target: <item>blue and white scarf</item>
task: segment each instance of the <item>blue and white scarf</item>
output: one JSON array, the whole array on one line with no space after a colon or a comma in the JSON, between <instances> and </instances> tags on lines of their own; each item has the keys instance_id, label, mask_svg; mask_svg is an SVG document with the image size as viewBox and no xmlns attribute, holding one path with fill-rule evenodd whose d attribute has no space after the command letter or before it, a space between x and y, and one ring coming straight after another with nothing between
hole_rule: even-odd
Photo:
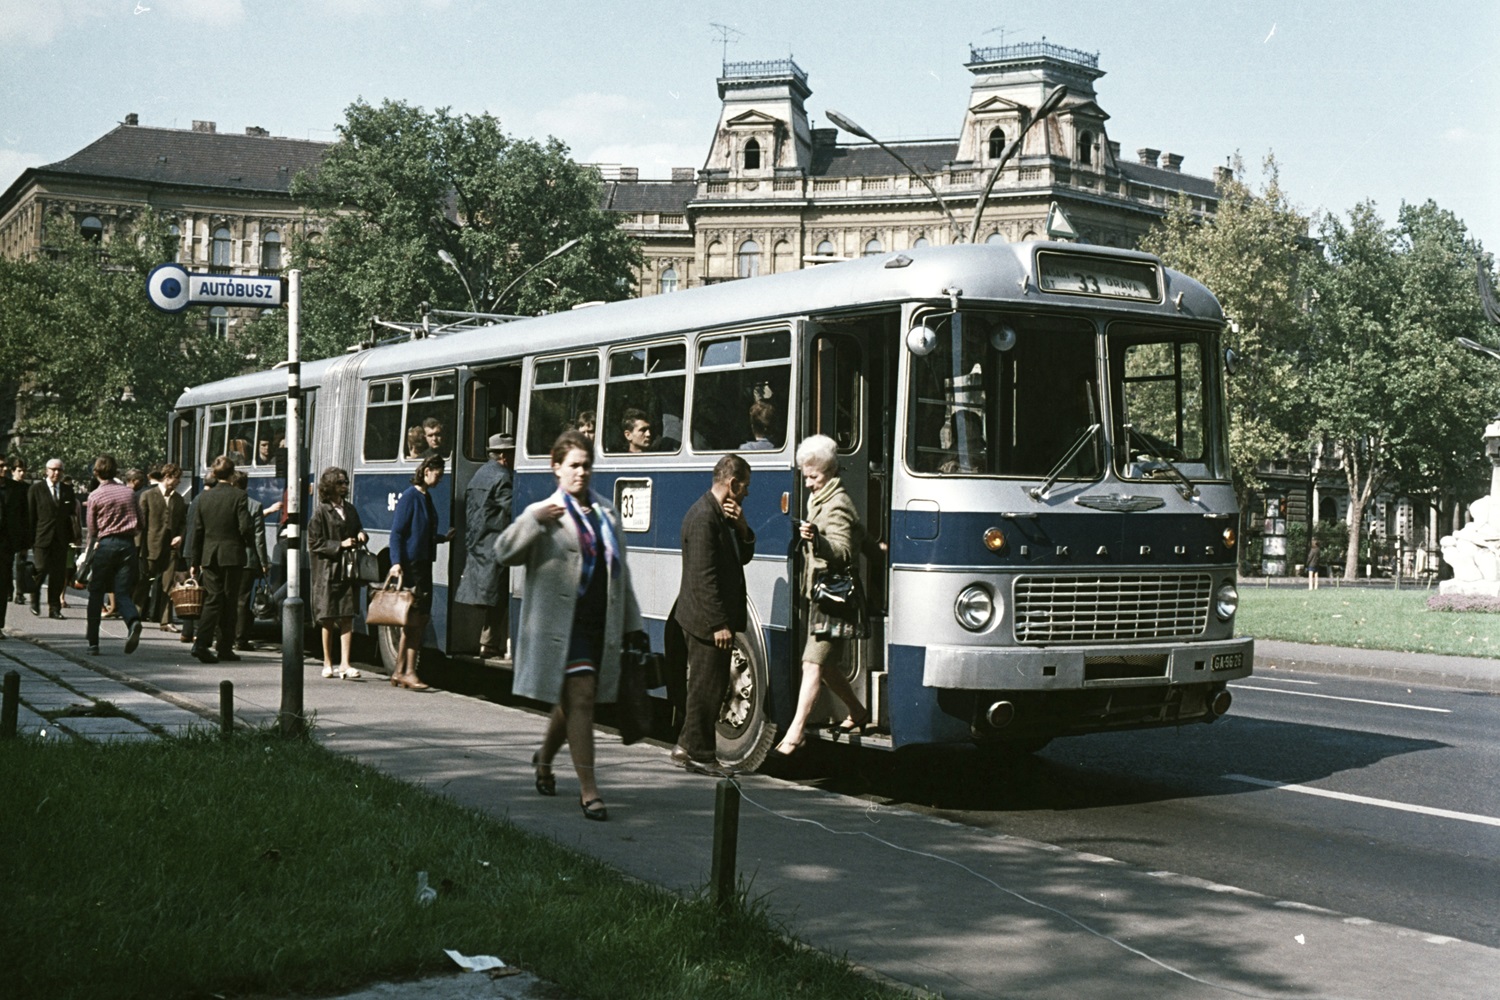
<instances>
[{"instance_id":1,"label":"blue and white scarf","mask_svg":"<svg viewBox=\"0 0 1500 1000\"><path fill-rule=\"evenodd\" d=\"M581 597L586 592L588 583L592 578L601 543L609 568L609 577L618 578L620 570L619 546L609 519L600 508L599 498L591 492L589 510L596 516L600 530L596 535L592 520L574 497L565 492L559 491L564 506L573 520L579 536L579 545L583 560L583 569L578 593Z\"/></svg>"}]
</instances>

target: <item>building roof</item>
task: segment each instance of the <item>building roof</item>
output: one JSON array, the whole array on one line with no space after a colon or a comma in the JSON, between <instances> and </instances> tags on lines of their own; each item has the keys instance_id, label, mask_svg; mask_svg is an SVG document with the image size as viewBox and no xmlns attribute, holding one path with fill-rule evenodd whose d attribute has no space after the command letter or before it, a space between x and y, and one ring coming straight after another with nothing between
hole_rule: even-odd
<instances>
[{"instance_id":1,"label":"building roof","mask_svg":"<svg viewBox=\"0 0 1500 1000\"><path fill-rule=\"evenodd\" d=\"M292 177L305 168L316 165L330 147L330 143L265 136L121 125L67 158L23 173L22 182L35 173L67 174L130 181L281 194L287 195Z\"/></svg>"},{"instance_id":2,"label":"building roof","mask_svg":"<svg viewBox=\"0 0 1500 1000\"><path fill-rule=\"evenodd\" d=\"M603 207L606 211L643 213L684 213L688 202L696 195L697 181L638 180L634 181L613 180L604 182Z\"/></svg>"},{"instance_id":3,"label":"building roof","mask_svg":"<svg viewBox=\"0 0 1500 1000\"><path fill-rule=\"evenodd\" d=\"M1121 173L1127 180L1178 190L1190 194L1213 198L1218 198L1213 178L1202 177L1179 171L1166 169L1136 162L1122 160L1117 161Z\"/></svg>"},{"instance_id":4,"label":"building roof","mask_svg":"<svg viewBox=\"0 0 1500 1000\"><path fill-rule=\"evenodd\" d=\"M829 145L815 144L809 170L809 176L839 177L904 175L908 172L888 152L873 144ZM956 157L958 145L956 139L939 141L886 144L920 171L931 173L939 171Z\"/></svg>"}]
</instances>

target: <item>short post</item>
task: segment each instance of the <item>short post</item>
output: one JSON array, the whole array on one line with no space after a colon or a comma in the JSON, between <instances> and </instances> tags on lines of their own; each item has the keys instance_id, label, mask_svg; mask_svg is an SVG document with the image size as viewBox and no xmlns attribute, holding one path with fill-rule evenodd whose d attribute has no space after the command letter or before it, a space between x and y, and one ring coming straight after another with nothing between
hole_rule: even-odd
<instances>
[{"instance_id":1,"label":"short post","mask_svg":"<svg viewBox=\"0 0 1500 1000\"><path fill-rule=\"evenodd\" d=\"M3 704L0 704L0 739L14 739L17 734L20 677L18 671L12 670L5 673L3 681Z\"/></svg>"},{"instance_id":2,"label":"short post","mask_svg":"<svg viewBox=\"0 0 1500 1000\"><path fill-rule=\"evenodd\" d=\"M732 908L736 889L737 831L741 791L733 781L725 779L717 781L711 875L715 905L721 914Z\"/></svg>"},{"instance_id":3,"label":"short post","mask_svg":"<svg viewBox=\"0 0 1500 1000\"><path fill-rule=\"evenodd\" d=\"M234 726L234 690L232 680L225 679L220 682L220 733L221 739L227 740L232 737Z\"/></svg>"}]
</instances>

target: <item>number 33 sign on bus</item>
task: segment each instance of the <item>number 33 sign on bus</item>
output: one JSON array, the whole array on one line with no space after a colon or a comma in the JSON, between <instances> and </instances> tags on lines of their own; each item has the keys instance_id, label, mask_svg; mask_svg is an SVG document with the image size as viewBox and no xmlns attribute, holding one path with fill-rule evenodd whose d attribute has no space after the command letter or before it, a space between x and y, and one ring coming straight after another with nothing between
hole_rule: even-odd
<instances>
[{"instance_id":1,"label":"number 33 sign on bus","mask_svg":"<svg viewBox=\"0 0 1500 1000\"><path fill-rule=\"evenodd\" d=\"M243 306L265 308L278 307L286 301L285 279L276 277L191 273L176 263L158 265L148 274L146 291L151 304L164 312L177 313L191 305Z\"/></svg>"}]
</instances>

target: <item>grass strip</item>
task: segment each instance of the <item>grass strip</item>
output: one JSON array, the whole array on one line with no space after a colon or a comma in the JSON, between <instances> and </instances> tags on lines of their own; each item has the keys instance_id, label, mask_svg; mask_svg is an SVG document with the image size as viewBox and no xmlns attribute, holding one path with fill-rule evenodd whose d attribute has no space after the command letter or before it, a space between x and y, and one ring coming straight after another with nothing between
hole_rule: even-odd
<instances>
[{"instance_id":1,"label":"grass strip","mask_svg":"<svg viewBox=\"0 0 1500 1000\"><path fill-rule=\"evenodd\" d=\"M1500 657L1500 615L1468 612L1431 611L1426 607L1431 591L1416 589L1399 591L1358 587L1331 588L1325 585L1316 591L1286 587L1243 587L1236 623L1239 633L1257 638L1403 652L1419 652L1482 657Z\"/></svg>"},{"instance_id":2,"label":"grass strip","mask_svg":"<svg viewBox=\"0 0 1500 1000\"><path fill-rule=\"evenodd\" d=\"M0 742L0 884L6 888L0 931L8 958L0 967L0 995L110 1000L329 994L373 982L453 971L442 949L500 956L582 998L894 998L908 995L860 975L845 962L797 945L752 901L721 918L707 898L686 898L631 880L593 859L332 754L311 742L286 742L268 733L241 735L225 743L206 733L178 740L112 745L23 740ZM419 870L439 893L429 907L416 903Z\"/></svg>"}]
</instances>

